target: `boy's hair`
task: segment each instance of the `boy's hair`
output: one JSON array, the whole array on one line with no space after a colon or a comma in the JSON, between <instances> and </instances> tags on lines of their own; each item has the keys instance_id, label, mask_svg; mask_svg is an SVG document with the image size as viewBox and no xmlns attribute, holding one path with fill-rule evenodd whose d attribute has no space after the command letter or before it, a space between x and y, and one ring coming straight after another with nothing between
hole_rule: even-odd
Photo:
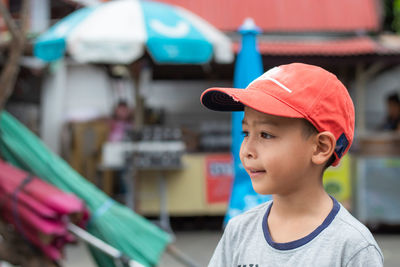
<instances>
[{"instance_id":1,"label":"boy's hair","mask_svg":"<svg viewBox=\"0 0 400 267\"><path fill-rule=\"evenodd\" d=\"M303 123L303 127L302 132L304 137L307 139L313 135L318 133L318 131L309 121L305 119L301 119Z\"/></svg>"},{"instance_id":2,"label":"boy's hair","mask_svg":"<svg viewBox=\"0 0 400 267\"><path fill-rule=\"evenodd\" d=\"M302 132L303 136L307 139L313 135L317 134L319 133L315 126L311 124L308 120L304 119L301 119L303 123L303 127ZM326 163L323 169L324 172L328 167L332 165L332 164L336 159L335 155L333 153Z\"/></svg>"}]
</instances>

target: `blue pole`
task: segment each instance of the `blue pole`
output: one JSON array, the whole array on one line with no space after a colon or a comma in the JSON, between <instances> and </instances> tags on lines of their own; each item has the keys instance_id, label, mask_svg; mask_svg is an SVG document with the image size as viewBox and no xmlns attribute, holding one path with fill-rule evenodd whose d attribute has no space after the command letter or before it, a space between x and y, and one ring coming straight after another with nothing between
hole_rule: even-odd
<instances>
[{"instance_id":1,"label":"blue pole","mask_svg":"<svg viewBox=\"0 0 400 267\"><path fill-rule=\"evenodd\" d=\"M253 190L251 182L241 163L239 156L240 147L243 140L242 132L242 121L244 113L242 112L232 112L232 143L231 150L233 155L234 173L234 180L228 210L225 217L225 224L233 217L257 205L270 199L270 196L263 196L258 194ZM239 31L242 37L241 47L235 64L234 81L234 88L245 88L252 81L262 74L263 72L262 58L257 48L257 41L256 37L260 33L260 29L255 25L252 19L246 19L244 23L239 29Z\"/></svg>"}]
</instances>

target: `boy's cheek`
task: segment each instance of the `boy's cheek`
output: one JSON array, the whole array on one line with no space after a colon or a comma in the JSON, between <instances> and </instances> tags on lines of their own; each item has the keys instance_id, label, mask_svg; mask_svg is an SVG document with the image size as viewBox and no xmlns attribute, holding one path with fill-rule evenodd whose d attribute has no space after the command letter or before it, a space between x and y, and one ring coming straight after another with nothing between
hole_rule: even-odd
<instances>
[{"instance_id":1,"label":"boy's cheek","mask_svg":"<svg viewBox=\"0 0 400 267\"><path fill-rule=\"evenodd\" d=\"M239 153L239 157L241 161L243 161L244 155L244 145L245 141L244 139L240 147Z\"/></svg>"}]
</instances>

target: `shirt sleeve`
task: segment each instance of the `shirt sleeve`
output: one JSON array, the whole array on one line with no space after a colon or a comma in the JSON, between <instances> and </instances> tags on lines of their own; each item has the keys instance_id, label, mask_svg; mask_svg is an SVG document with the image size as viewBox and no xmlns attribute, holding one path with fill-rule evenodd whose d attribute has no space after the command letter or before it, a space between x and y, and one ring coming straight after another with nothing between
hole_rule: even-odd
<instances>
[{"instance_id":1,"label":"shirt sleeve","mask_svg":"<svg viewBox=\"0 0 400 267\"><path fill-rule=\"evenodd\" d=\"M375 246L371 245L362 249L353 256L350 260L346 266L347 267L382 267L383 265L383 257L381 253Z\"/></svg>"},{"instance_id":2,"label":"shirt sleeve","mask_svg":"<svg viewBox=\"0 0 400 267\"><path fill-rule=\"evenodd\" d=\"M218 244L208 265L208 267L217 267L232 266L233 254L232 252L233 250L232 244L233 240L232 236L233 232L231 220L227 225L225 229L224 233L220 240Z\"/></svg>"}]
</instances>

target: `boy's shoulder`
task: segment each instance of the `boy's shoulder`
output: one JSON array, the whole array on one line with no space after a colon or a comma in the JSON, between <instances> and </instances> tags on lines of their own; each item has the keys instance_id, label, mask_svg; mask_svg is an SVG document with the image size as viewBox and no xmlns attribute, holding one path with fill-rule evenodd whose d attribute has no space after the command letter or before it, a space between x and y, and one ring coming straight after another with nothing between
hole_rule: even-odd
<instances>
[{"instance_id":1,"label":"boy's shoulder","mask_svg":"<svg viewBox=\"0 0 400 267\"><path fill-rule=\"evenodd\" d=\"M333 225L336 229L341 231L342 235L348 236L350 238L355 242L366 244L368 243L372 244L376 244L375 240L372 234L367 227L358 220L346 209L341 205L339 212L338 212L335 224Z\"/></svg>"},{"instance_id":2,"label":"boy's shoulder","mask_svg":"<svg viewBox=\"0 0 400 267\"><path fill-rule=\"evenodd\" d=\"M372 249L373 251L377 251L383 262L383 255L378 245L369 229L352 215L340 204L340 209L328 232L331 237L329 237L330 243L335 247L343 251L344 255L350 257L351 255L355 255L359 252L366 249Z\"/></svg>"}]
</instances>

